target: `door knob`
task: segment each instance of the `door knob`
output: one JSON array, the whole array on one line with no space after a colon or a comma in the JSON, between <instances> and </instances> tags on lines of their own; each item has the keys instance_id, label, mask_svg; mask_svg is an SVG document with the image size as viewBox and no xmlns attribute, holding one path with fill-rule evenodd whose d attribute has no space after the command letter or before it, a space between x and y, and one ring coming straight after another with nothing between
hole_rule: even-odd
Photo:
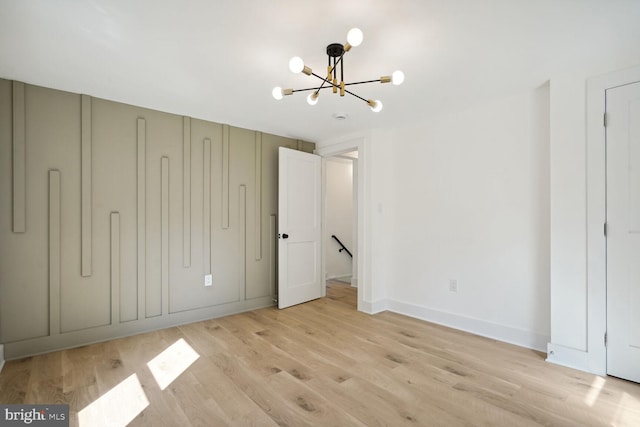
<instances>
[{"instance_id":1,"label":"door knob","mask_svg":"<svg viewBox=\"0 0 640 427\"><path fill-rule=\"evenodd\" d=\"M284 233L283 232L282 237L283 239L287 239L289 236L288 234Z\"/></svg>"}]
</instances>

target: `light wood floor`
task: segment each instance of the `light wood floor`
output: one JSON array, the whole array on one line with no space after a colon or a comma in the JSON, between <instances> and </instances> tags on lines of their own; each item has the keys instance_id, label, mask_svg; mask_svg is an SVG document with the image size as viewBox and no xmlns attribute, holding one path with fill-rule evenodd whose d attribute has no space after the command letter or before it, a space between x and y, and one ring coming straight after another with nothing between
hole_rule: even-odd
<instances>
[{"instance_id":1,"label":"light wood floor","mask_svg":"<svg viewBox=\"0 0 640 427\"><path fill-rule=\"evenodd\" d=\"M356 291L345 284L332 284L325 298L283 310L269 308L6 363L0 377L0 403L69 403L72 426L78 425L79 411L82 417L93 415L97 418L80 425L97 426L108 416L132 421L130 425L169 426L407 426L640 426L640 385L612 378L596 376L546 363L542 353L475 336L388 312L371 316L355 311ZM199 357L162 390L147 364L168 348L176 351L173 357L155 364L165 371Z\"/></svg>"}]
</instances>

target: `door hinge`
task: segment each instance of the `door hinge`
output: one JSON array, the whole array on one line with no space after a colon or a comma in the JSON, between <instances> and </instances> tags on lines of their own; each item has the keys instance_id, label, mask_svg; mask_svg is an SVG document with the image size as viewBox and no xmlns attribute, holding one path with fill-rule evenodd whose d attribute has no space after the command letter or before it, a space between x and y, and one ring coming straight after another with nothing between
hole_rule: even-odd
<instances>
[{"instance_id":1,"label":"door hinge","mask_svg":"<svg viewBox=\"0 0 640 427\"><path fill-rule=\"evenodd\" d=\"M606 238L607 234L607 224L605 221L603 228L604 235Z\"/></svg>"},{"instance_id":2,"label":"door hinge","mask_svg":"<svg viewBox=\"0 0 640 427\"><path fill-rule=\"evenodd\" d=\"M608 116L606 112L605 112L603 116L603 123L604 127L607 127L608 120Z\"/></svg>"},{"instance_id":3,"label":"door hinge","mask_svg":"<svg viewBox=\"0 0 640 427\"><path fill-rule=\"evenodd\" d=\"M604 343L605 347L607 347L608 341L608 336L607 332L605 332L604 337Z\"/></svg>"}]
</instances>

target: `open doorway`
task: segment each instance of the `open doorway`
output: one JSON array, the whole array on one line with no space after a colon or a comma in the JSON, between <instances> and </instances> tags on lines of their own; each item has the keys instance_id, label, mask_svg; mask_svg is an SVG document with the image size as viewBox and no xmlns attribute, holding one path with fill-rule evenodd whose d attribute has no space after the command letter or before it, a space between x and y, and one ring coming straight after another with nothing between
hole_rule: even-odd
<instances>
[{"instance_id":1,"label":"open doorway","mask_svg":"<svg viewBox=\"0 0 640 427\"><path fill-rule=\"evenodd\" d=\"M357 239L357 178L358 152L356 150L325 158L324 164L324 186L325 190L324 217L324 276L326 284L326 296L356 309L358 297Z\"/></svg>"}]
</instances>

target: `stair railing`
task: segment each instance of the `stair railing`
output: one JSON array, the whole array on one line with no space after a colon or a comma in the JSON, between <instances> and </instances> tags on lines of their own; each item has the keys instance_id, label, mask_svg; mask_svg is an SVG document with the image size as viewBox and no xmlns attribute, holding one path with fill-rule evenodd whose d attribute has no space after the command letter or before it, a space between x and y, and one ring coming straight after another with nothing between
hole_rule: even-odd
<instances>
[{"instance_id":1,"label":"stair railing","mask_svg":"<svg viewBox=\"0 0 640 427\"><path fill-rule=\"evenodd\" d=\"M331 237L335 240L337 241L337 242L341 247L338 252L342 252L344 250L352 259L353 257L352 253L347 249L347 248L340 240L336 235L332 235Z\"/></svg>"}]
</instances>

